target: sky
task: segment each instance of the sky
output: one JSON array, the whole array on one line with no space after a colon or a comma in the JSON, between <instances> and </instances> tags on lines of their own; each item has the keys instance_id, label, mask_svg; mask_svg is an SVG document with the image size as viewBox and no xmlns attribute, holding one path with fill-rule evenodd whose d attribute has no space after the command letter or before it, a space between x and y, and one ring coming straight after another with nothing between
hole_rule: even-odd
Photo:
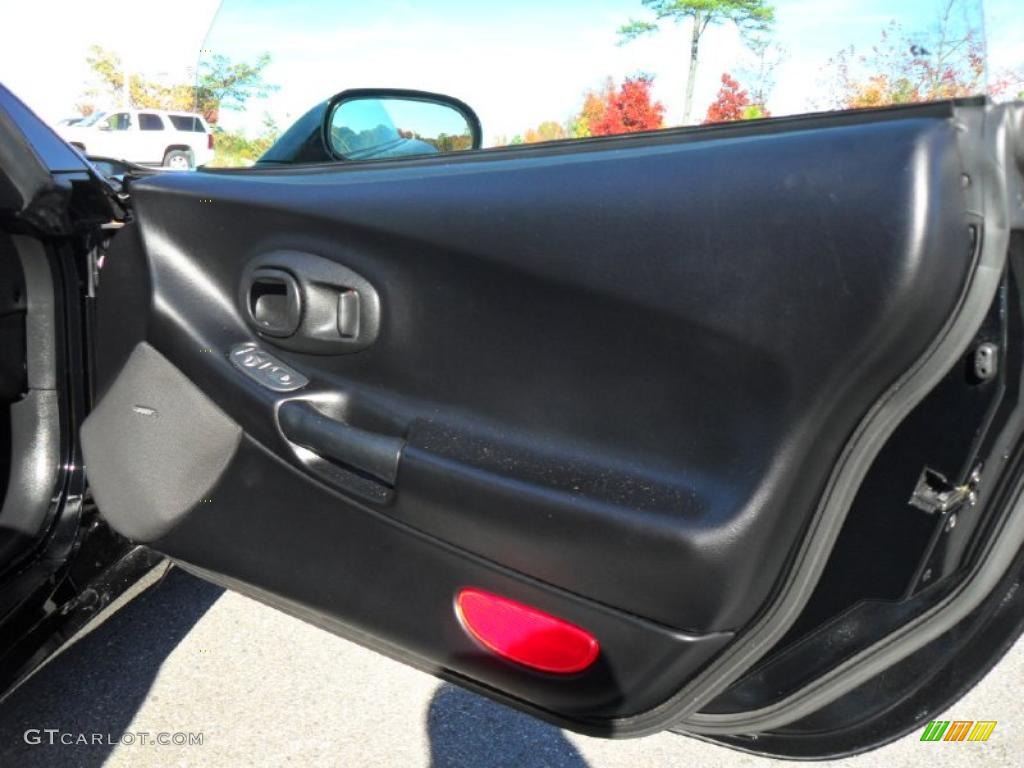
<instances>
[{"instance_id":1,"label":"sky","mask_svg":"<svg viewBox=\"0 0 1024 768\"><path fill-rule=\"evenodd\" d=\"M4 29L0 36L0 79L48 121L73 116L88 75L84 60L89 44L99 43L118 52L129 70L170 81L183 79L201 57L222 53L233 60L252 60L265 50L273 56L264 78L280 88L266 100L252 101L244 112L222 111L222 126L257 134L267 113L283 128L324 97L352 87L403 87L448 93L470 104L480 114L486 140L517 135L545 120L566 121L579 107L585 90L599 86L608 75L618 80L642 71L654 75L653 95L666 105L668 125L682 120L688 52L688 25L665 24L659 34L618 46L616 29L631 18L651 18L639 0L519 0L515 3L483 3L478 0L360 0L119 0L32 0L0 0ZM768 103L774 115L800 113L823 103L825 63L845 46L870 47L888 21L895 20L911 31L932 25L943 0L776 0L776 42L785 50ZM740 77L754 62L733 25L710 27L703 37L693 112L700 117L718 89L723 71ZM991 70L1024 65L1024 1L986 0L983 9ZM958 0L980 21L982 0ZM46 46L45 65L37 65L41 42Z\"/></svg>"}]
</instances>

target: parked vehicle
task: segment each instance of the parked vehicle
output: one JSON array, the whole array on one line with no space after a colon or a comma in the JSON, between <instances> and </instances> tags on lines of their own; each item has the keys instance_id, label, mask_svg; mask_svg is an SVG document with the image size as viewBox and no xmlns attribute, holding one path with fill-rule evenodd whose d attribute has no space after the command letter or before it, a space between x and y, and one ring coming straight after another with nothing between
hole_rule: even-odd
<instances>
[{"instance_id":1,"label":"parked vehicle","mask_svg":"<svg viewBox=\"0 0 1024 768\"><path fill-rule=\"evenodd\" d=\"M143 164L158 165L180 170L190 169L207 164L214 156L214 137L210 128L202 116L194 113L166 111L151 109L126 109L115 111L99 111L71 125L57 125L57 131L62 137L85 154Z\"/></svg>"}]
</instances>

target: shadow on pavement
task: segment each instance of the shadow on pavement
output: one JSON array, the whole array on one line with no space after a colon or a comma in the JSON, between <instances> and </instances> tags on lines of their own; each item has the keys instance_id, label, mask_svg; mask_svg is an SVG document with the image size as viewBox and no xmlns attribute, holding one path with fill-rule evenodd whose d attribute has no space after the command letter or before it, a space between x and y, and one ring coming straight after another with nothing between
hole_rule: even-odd
<instances>
[{"instance_id":1,"label":"shadow on pavement","mask_svg":"<svg viewBox=\"0 0 1024 768\"><path fill-rule=\"evenodd\" d=\"M103 741L116 740L128 726L147 695L163 661L224 591L174 568L162 581L146 590L36 674L0 706L0 764L24 768L66 766L89 768L102 765L115 745L105 744L48 745L49 736L41 732L39 745L25 743L26 729L56 729L65 734L103 734ZM141 724L143 731L158 724Z\"/></svg>"},{"instance_id":2,"label":"shadow on pavement","mask_svg":"<svg viewBox=\"0 0 1024 768\"><path fill-rule=\"evenodd\" d=\"M585 768L588 764L559 729L525 714L512 710L450 684L442 684L436 691L430 703L427 715L427 729L431 747L431 767L436 768L479 768L483 766L514 766L518 768Z\"/></svg>"}]
</instances>

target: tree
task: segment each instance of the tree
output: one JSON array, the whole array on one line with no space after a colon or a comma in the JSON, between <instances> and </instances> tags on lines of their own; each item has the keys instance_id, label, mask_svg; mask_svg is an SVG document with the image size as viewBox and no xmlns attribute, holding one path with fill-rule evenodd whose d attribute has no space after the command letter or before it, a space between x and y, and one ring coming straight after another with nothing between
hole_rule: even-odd
<instances>
[{"instance_id":1,"label":"tree","mask_svg":"<svg viewBox=\"0 0 1024 768\"><path fill-rule=\"evenodd\" d=\"M691 21L689 61L683 119L684 124L689 124L702 35L709 25L732 21L746 38L757 33L764 34L770 30L774 22L774 8L765 0L642 0L642 4L654 12L656 21L631 20L619 28L620 44L625 44L641 36L657 32L659 28L657 21L670 20L680 24L687 20Z\"/></svg>"},{"instance_id":2,"label":"tree","mask_svg":"<svg viewBox=\"0 0 1024 768\"><path fill-rule=\"evenodd\" d=\"M218 55L200 64L198 76L194 84L181 83L169 85L146 79L138 72L127 76L122 61L117 54L98 45L92 45L86 57L86 63L93 74L93 81L83 94L84 99L78 106L83 115L93 111L98 100L129 107L180 110L201 112L210 123L217 123L220 108L242 109L250 97L262 98L277 90L277 86L263 82L263 72L270 63L269 53L261 54L253 64L244 62L232 63L226 56Z\"/></svg>"},{"instance_id":3,"label":"tree","mask_svg":"<svg viewBox=\"0 0 1024 768\"><path fill-rule=\"evenodd\" d=\"M278 138L280 134L280 129L276 121L270 113L265 111L262 120L263 131L260 137L261 140L266 142L266 147L264 150L269 148Z\"/></svg>"},{"instance_id":4,"label":"tree","mask_svg":"<svg viewBox=\"0 0 1024 768\"><path fill-rule=\"evenodd\" d=\"M608 96L598 117L588 124L589 135L596 136L610 135L659 129L663 126L665 108L661 102L652 102L650 90L653 78L647 74L625 79L619 90L613 90ZM586 102L583 109L587 109Z\"/></svg>"},{"instance_id":5,"label":"tree","mask_svg":"<svg viewBox=\"0 0 1024 768\"><path fill-rule=\"evenodd\" d=\"M117 103L124 103L124 71L120 58L115 54L95 44L90 47L86 57L86 64L91 71L96 82L83 93L84 102L81 106L89 108L87 113L83 108L83 114L91 114L95 109L94 101L105 92Z\"/></svg>"},{"instance_id":6,"label":"tree","mask_svg":"<svg viewBox=\"0 0 1024 768\"><path fill-rule=\"evenodd\" d=\"M243 109L247 100L251 98L264 98L279 88L275 85L268 85L263 80L263 72L271 61L270 54L265 52L258 56L255 62L251 64L245 62L233 63L225 56L218 54L200 64L195 100L197 108L210 122L216 122L221 108L236 110Z\"/></svg>"},{"instance_id":7,"label":"tree","mask_svg":"<svg viewBox=\"0 0 1024 768\"><path fill-rule=\"evenodd\" d=\"M592 89L587 90L584 95L583 105L579 113L569 120L568 131L570 138L585 138L591 136L591 125L597 124L603 117L607 104L611 102L615 92L615 85L612 77L607 77L600 88L596 90Z\"/></svg>"},{"instance_id":8,"label":"tree","mask_svg":"<svg viewBox=\"0 0 1024 768\"><path fill-rule=\"evenodd\" d=\"M524 143L534 143L557 140L567 138L567 133L564 127L557 122L549 120L543 122L535 129L528 129L523 136Z\"/></svg>"},{"instance_id":9,"label":"tree","mask_svg":"<svg viewBox=\"0 0 1024 768\"><path fill-rule=\"evenodd\" d=\"M210 167L243 167L251 165L276 141L280 132L277 123L269 113L265 112L262 120L263 132L256 138L250 138L240 131L226 131L218 126L214 126L216 153L214 160L210 163Z\"/></svg>"},{"instance_id":10,"label":"tree","mask_svg":"<svg viewBox=\"0 0 1024 768\"><path fill-rule=\"evenodd\" d=\"M757 112L757 117L771 116L766 106L769 95L775 84L775 70L786 57L786 50L774 42L770 34L755 34L750 36L748 47L753 55L753 65L741 68L739 75L745 81L750 83L749 92L751 103L751 110Z\"/></svg>"},{"instance_id":11,"label":"tree","mask_svg":"<svg viewBox=\"0 0 1024 768\"><path fill-rule=\"evenodd\" d=\"M827 71L831 76L831 92L828 106L835 108L872 107L962 97L985 91L985 64L983 34L965 13L960 19L955 15L961 0L945 0L935 24L931 29L908 33L897 22L890 22L881 32L879 41L868 52L860 53L852 46L841 51L829 61ZM993 78L987 91L995 96L1013 81L1011 76L1000 79Z\"/></svg>"},{"instance_id":12,"label":"tree","mask_svg":"<svg viewBox=\"0 0 1024 768\"><path fill-rule=\"evenodd\" d=\"M192 110L195 102L191 87L183 85L170 86L144 79L141 74L135 73L128 75L120 57L115 53L98 45L91 45L86 58L86 64L92 72L92 83L83 93L84 101L77 106L83 115L95 111L97 101L125 107Z\"/></svg>"},{"instance_id":13,"label":"tree","mask_svg":"<svg viewBox=\"0 0 1024 768\"><path fill-rule=\"evenodd\" d=\"M704 122L706 124L736 121L744 119L750 106L750 102L747 91L741 88L739 82L728 73L723 73L721 77L721 87L714 101L709 105Z\"/></svg>"}]
</instances>

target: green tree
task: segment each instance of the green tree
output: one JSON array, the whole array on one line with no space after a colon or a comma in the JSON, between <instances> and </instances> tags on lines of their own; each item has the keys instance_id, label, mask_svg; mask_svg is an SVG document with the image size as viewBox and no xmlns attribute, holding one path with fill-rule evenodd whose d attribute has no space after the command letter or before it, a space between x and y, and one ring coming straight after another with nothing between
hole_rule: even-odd
<instances>
[{"instance_id":1,"label":"green tree","mask_svg":"<svg viewBox=\"0 0 1024 768\"><path fill-rule=\"evenodd\" d=\"M215 142L215 156L209 167L245 167L251 165L276 141L280 132L277 124L270 114L265 112L262 121L262 132L257 138L250 138L241 131L226 131L218 126L214 126Z\"/></svg>"},{"instance_id":2,"label":"green tree","mask_svg":"<svg viewBox=\"0 0 1024 768\"><path fill-rule=\"evenodd\" d=\"M747 40L747 45L753 56L753 62L751 66L742 67L739 71L740 79L750 83L749 91L752 109L758 117L771 116L766 106L768 97L775 85L775 71L786 56L786 50L774 42L770 34L754 34Z\"/></svg>"},{"instance_id":3,"label":"green tree","mask_svg":"<svg viewBox=\"0 0 1024 768\"><path fill-rule=\"evenodd\" d=\"M669 20L680 23L688 20L692 22L690 41L689 61L683 119L684 125L690 122L694 88L702 36L709 25L733 22L745 37L758 33L765 34L774 24L774 7L765 0L642 0L642 4L654 13L655 21L631 20L619 28L620 44L625 44L639 37L659 31L658 21Z\"/></svg>"},{"instance_id":4,"label":"green tree","mask_svg":"<svg viewBox=\"0 0 1024 768\"><path fill-rule=\"evenodd\" d=\"M262 74L271 61L268 53L261 54L254 63L242 62L234 63L225 56L216 55L200 64L196 82L168 85L147 79L138 73L127 75L120 57L115 53L98 45L92 45L86 57L86 63L92 74L92 82L83 95L83 100L78 106L83 113L92 112L99 100L130 107L180 110L201 112L211 124L217 122L221 108L243 109L249 98L262 98L277 90L277 86L265 83Z\"/></svg>"},{"instance_id":5,"label":"green tree","mask_svg":"<svg viewBox=\"0 0 1024 768\"><path fill-rule=\"evenodd\" d=\"M264 112L262 123L263 127L262 139L268 142L267 148L276 141L280 134L280 130L276 121L269 112Z\"/></svg>"},{"instance_id":6,"label":"green tree","mask_svg":"<svg viewBox=\"0 0 1024 768\"><path fill-rule=\"evenodd\" d=\"M218 54L200 63L196 87L195 101L197 109L212 122L216 122L221 108L236 110L243 109L249 98L264 98L274 91L278 90L278 86L265 83L263 79L263 72L271 61L270 53L262 53L254 63L243 62L233 63L228 57Z\"/></svg>"}]
</instances>

